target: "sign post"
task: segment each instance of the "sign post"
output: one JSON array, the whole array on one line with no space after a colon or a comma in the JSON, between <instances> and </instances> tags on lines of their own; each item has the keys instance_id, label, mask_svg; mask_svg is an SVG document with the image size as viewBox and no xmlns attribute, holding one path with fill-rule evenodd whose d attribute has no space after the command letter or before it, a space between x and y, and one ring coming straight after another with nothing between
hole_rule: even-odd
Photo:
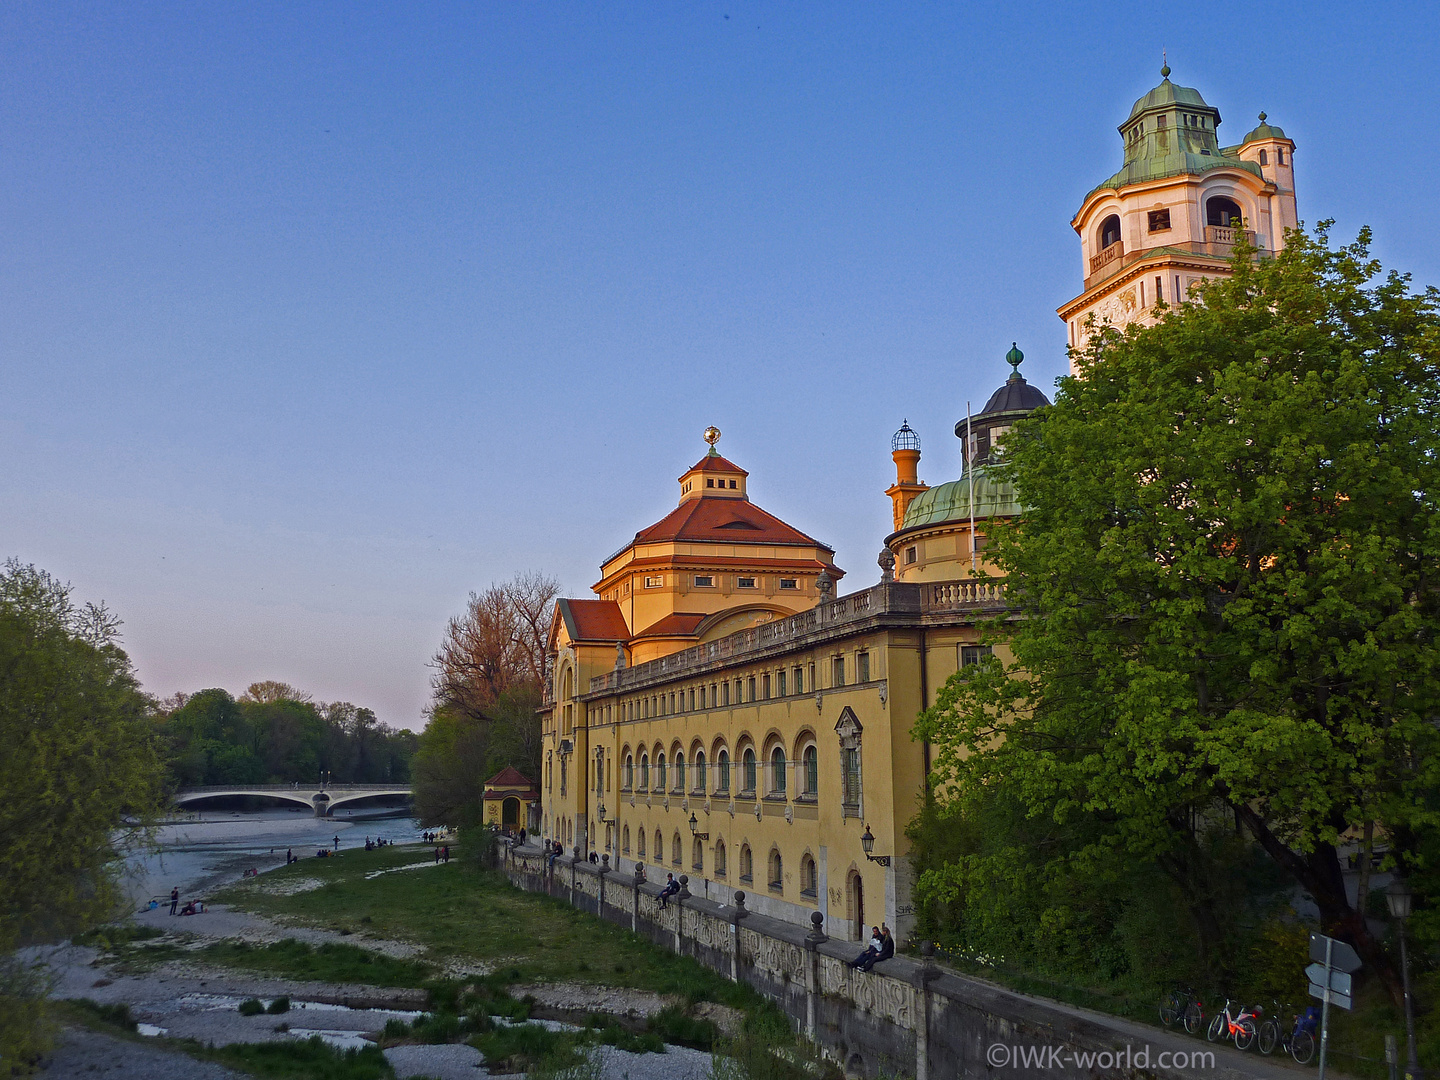
<instances>
[{"instance_id":1,"label":"sign post","mask_svg":"<svg viewBox=\"0 0 1440 1080\"><path fill-rule=\"evenodd\" d=\"M1325 1080L1328 1040L1328 1018L1331 1002L1349 1011L1353 1006L1351 974L1362 965L1352 946L1327 936L1311 933L1309 956L1314 962L1306 968L1310 995L1322 999L1322 1010L1318 1080Z\"/></svg>"}]
</instances>

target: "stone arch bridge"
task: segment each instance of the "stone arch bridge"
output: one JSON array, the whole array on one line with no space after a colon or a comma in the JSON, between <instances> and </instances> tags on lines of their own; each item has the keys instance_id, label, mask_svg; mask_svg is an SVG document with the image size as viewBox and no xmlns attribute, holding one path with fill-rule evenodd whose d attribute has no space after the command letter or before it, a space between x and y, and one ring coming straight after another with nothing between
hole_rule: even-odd
<instances>
[{"instance_id":1,"label":"stone arch bridge","mask_svg":"<svg viewBox=\"0 0 1440 1080\"><path fill-rule=\"evenodd\" d=\"M316 817L327 817L332 815L337 806L379 796L412 797L412 790L408 785L385 784L330 784L324 785L267 784L253 785L237 784L194 787L177 792L173 800L177 807L201 800L219 797L255 796L272 798L302 805L312 810Z\"/></svg>"}]
</instances>

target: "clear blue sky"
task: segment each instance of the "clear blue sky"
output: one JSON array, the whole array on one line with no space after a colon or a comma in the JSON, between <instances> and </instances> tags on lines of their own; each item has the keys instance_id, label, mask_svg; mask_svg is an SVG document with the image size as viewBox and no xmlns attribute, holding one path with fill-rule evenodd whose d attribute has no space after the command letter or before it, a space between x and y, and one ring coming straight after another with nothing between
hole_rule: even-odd
<instances>
[{"instance_id":1,"label":"clear blue sky","mask_svg":"<svg viewBox=\"0 0 1440 1080\"><path fill-rule=\"evenodd\" d=\"M1262 109L1294 139L1301 218L1335 218L1342 238L1370 223L1380 257L1424 283L1440 282L1440 110L1433 59L1440 23L1436 4L782 4L73 4L47 0L0 9L0 553L40 564L118 611L145 687L159 694L275 678L372 707L390 724L419 725L428 695L428 658L469 591L527 568L553 572L571 595L587 595L601 559L675 504L678 474L702 454L701 429L716 423L759 504L836 547L847 589L871 584L888 522L889 436L906 416L925 440L921 476L937 483L959 474L953 422L1003 380L1005 349L1019 340L1029 377L1047 390L1066 365L1057 306L1080 290L1080 247L1068 223L1085 192L1120 166L1119 121L1157 80L1163 46L1175 74L1222 111L1221 141L1238 142Z\"/></svg>"}]
</instances>

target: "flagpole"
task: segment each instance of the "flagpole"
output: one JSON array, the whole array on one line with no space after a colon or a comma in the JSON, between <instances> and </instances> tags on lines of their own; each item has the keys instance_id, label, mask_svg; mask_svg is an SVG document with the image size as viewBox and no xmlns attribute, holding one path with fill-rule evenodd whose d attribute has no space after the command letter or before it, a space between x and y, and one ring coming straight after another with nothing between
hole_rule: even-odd
<instances>
[{"instance_id":1,"label":"flagpole","mask_svg":"<svg viewBox=\"0 0 1440 1080\"><path fill-rule=\"evenodd\" d=\"M966 471L969 483L970 531L969 535L972 566L972 574L977 570L977 553L975 535L975 490L973 464L974 451L970 401L967 399L967 410L966 425L967 429L966 448Z\"/></svg>"}]
</instances>

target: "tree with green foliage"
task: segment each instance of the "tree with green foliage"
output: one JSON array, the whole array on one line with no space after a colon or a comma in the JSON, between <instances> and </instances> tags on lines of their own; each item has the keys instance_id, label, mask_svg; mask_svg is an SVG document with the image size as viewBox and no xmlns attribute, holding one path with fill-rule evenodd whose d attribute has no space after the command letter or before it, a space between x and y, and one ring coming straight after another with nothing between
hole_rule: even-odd
<instances>
[{"instance_id":1,"label":"tree with green foliage","mask_svg":"<svg viewBox=\"0 0 1440 1080\"><path fill-rule=\"evenodd\" d=\"M414 732L393 729L379 722L372 711L346 702L314 704L309 695L280 682L254 683L238 701L223 689L210 689L173 701L174 707L158 719L174 783L177 787L315 780L322 770L339 783L408 783L409 765L417 741Z\"/></svg>"},{"instance_id":2,"label":"tree with green foliage","mask_svg":"<svg viewBox=\"0 0 1440 1080\"><path fill-rule=\"evenodd\" d=\"M421 733L414 763L414 788L416 811L426 824L473 825L481 821L483 782L508 764L537 779L540 767L540 709L543 684L551 671L546 641L559 584L542 573L529 572L470 596L465 613L451 619L434 661L434 703L425 730Z\"/></svg>"},{"instance_id":3,"label":"tree with green foliage","mask_svg":"<svg viewBox=\"0 0 1440 1080\"><path fill-rule=\"evenodd\" d=\"M1313 235L1290 233L1284 250L1265 257L1238 245L1229 277L1206 283L1186 304L1158 310L1154 325L1096 332L1050 406L1018 424L1004 442L1004 474L1015 483L1026 512L1011 524L992 523L990 552L1020 616L993 629L1011 652L952 677L914 730L935 745L934 780L940 802L960 805L1002 791L1041 832L1065 830L1075 846L1049 853L1044 865L1150 860L1171 876L1205 939L1219 943L1226 912L1198 882L1207 828L1232 821L1317 905L1323 929L1353 942L1367 964L1394 986L1393 965L1347 897L1337 846L1370 824L1393 835L1435 835L1440 758L1436 572L1440 530L1435 503L1440 455L1440 293L1414 291L1401 275L1382 276L1363 232L1355 244L1332 250L1326 222ZM1030 860L1023 834L991 851L925 871L920 895L950 901Z\"/></svg>"},{"instance_id":4,"label":"tree with green foliage","mask_svg":"<svg viewBox=\"0 0 1440 1080\"><path fill-rule=\"evenodd\" d=\"M164 774L151 723L151 701L141 691L118 641L119 621L101 605L75 605L70 588L43 571L11 559L0 570L0 792L0 944L0 1073L19 1067L44 1046L39 982L13 956L13 949L29 943L56 940L112 916L122 898L117 875L122 854L122 824L149 822L158 810Z\"/></svg>"}]
</instances>

